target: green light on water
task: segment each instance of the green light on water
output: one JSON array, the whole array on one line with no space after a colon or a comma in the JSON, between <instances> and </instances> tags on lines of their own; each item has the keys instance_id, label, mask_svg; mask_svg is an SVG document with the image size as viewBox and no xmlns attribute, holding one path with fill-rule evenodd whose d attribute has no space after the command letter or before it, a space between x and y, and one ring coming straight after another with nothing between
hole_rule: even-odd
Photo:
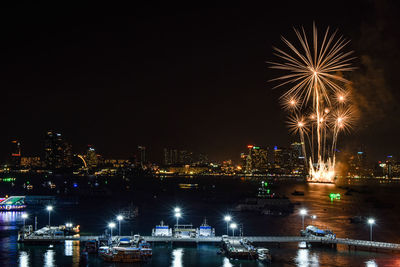
<instances>
[{"instance_id":1,"label":"green light on water","mask_svg":"<svg viewBox=\"0 0 400 267\"><path fill-rule=\"evenodd\" d=\"M341 196L339 193L330 193L329 196L331 200L335 200L334 199L340 200Z\"/></svg>"}]
</instances>

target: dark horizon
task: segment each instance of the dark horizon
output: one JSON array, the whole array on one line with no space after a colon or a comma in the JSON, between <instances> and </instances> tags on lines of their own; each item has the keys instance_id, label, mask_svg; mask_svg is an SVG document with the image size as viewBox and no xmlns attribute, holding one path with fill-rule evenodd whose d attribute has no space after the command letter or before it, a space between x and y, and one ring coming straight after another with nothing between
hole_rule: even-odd
<instances>
[{"instance_id":1,"label":"dark horizon","mask_svg":"<svg viewBox=\"0 0 400 267\"><path fill-rule=\"evenodd\" d=\"M286 124L286 114L282 111L278 99L283 89L272 90L273 83L267 82L276 75L265 62L273 59L272 46L285 47L280 39L281 35L294 39L292 27L303 25L309 31L314 20L321 31L328 25L352 41L348 48L355 51L357 69L348 78L354 82L355 92L360 98L361 117L354 131L341 137L339 142L343 148L363 146L374 161L390 154L399 157L400 127L398 101L400 97L398 86L400 77L395 73L399 66L399 22L397 18L398 4L393 1L372 1L340 2L328 7L320 5L281 2L262 6L220 6L208 9L179 6L137 6L129 9L130 16L110 16L84 10L77 11L71 6L17 4L1 10L2 33L0 54L2 58L1 85L5 94L3 101L3 127L0 137L1 147L7 148L12 139L21 140L23 155L37 155L43 151L44 134L49 128L61 132L76 151L82 151L90 143L105 157L127 158L136 153L138 144L146 146L151 161L161 162L163 147L191 150L208 154L211 160L237 159L249 143L268 146L288 144L298 139L289 133ZM4 149L0 155L2 159L8 158L11 151Z\"/></svg>"}]
</instances>

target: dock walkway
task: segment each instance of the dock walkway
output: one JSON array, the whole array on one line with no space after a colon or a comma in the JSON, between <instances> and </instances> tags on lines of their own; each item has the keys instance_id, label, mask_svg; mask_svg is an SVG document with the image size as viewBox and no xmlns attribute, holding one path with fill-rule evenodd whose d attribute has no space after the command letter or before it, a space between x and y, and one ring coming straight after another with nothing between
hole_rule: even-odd
<instances>
[{"instance_id":1,"label":"dock walkway","mask_svg":"<svg viewBox=\"0 0 400 267\"><path fill-rule=\"evenodd\" d=\"M400 244L383 242L361 240L342 238L337 238L335 239L323 237L313 237L291 236L248 236L244 237L229 237L231 240L244 238L253 243L296 243L301 242L325 244L338 245L346 245L350 248L354 248L381 249L395 251L400 251ZM219 243L223 240L221 236L209 237L185 238L154 236L142 236L145 240L151 243ZM90 240L96 240L101 236L35 236L31 235L25 237L21 242L53 243L62 242L69 240L83 241L84 242ZM133 236L120 236L127 238L133 238ZM117 235L112 238L119 238Z\"/></svg>"}]
</instances>

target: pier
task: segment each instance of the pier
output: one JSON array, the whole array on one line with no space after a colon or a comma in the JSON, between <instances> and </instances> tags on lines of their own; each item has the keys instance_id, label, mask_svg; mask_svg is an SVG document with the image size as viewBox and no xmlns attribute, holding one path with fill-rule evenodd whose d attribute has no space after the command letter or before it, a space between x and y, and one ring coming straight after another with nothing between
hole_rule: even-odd
<instances>
[{"instance_id":1,"label":"pier","mask_svg":"<svg viewBox=\"0 0 400 267\"><path fill-rule=\"evenodd\" d=\"M325 244L334 246L339 245L344 245L354 249L380 250L384 250L394 252L400 252L400 244L383 242L361 240L342 238L335 238L335 239L323 237L313 237L291 236L254 236L234 237L230 236L229 239L234 240L246 239L255 244L272 243L278 244L285 243L294 243L305 242L313 244ZM153 244L158 243L185 244L191 243L196 244L203 243L216 244L222 242L222 236L208 237L181 238L177 237L147 236L142 236L145 240ZM100 238L104 238L104 236L39 236L28 235L18 241L25 243L61 243L67 240L72 240L84 242L90 240L97 240ZM133 236L113 236L113 239L122 238L133 238Z\"/></svg>"}]
</instances>

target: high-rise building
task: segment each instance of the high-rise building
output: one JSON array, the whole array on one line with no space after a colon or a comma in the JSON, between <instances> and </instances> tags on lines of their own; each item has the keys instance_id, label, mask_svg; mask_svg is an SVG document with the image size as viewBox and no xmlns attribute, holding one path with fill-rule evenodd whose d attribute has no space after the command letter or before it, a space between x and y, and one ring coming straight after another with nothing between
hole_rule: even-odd
<instances>
[{"instance_id":1,"label":"high-rise building","mask_svg":"<svg viewBox=\"0 0 400 267\"><path fill-rule=\"evenodd\" d=\"M93 146L89 145L88 144L88 148L86 152L86 163L88 168L93 168L97 167L99 162L98 157L95 150Z\"/></svg>"},{"instance_id":2,"label":"high-rise building","mask_svg":"<svg viewBox=\"0 0 400 267\"><path fill-rule=\"evenodd\" d=\"M72 148L67 142L63 140L62 135L50 130L46 132L45 139L45 152L44 161L47 168L50 169L68 168L72 166L73 159Z\"/></svg>"},{"instance_id":3,"label":"high-rise building","mask_svg":"<svg viewBox=\"0 0 400 267\"><path fill-rule=\"evenodd\" d=\"M248 145L248 152L247 156L241 154L241 158L245 158L246 159L245 172L248 173L259 172L263 172L267 171L268 167L268 148L265 148L257 146L252 145Z\"/></svg>"},{"instance_id":4,"label":"high-rise building","mask_svg":"<svg viewBox=\"0 0 400 267\"><path fill-rule=\"evenodd\" d=\"M19 141L18 140L14 140L10 143L12 143L12 147L11 160L12 166L17 167L19 167L21 163L21 145Z\"/></svg>"}]
</instances>

